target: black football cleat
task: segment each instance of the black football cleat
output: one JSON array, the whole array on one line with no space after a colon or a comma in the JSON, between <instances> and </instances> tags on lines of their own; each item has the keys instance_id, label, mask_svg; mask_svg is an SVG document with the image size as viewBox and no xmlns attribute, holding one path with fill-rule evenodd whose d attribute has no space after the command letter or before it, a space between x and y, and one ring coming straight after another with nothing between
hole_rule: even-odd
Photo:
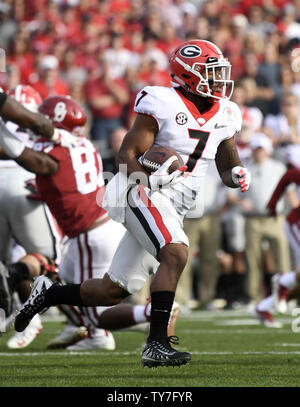
<instances>
[{"instance_id":1,"label":"black football cleat","mask_svg":"<svg viewBox=\"0 0 300 407\"><path fill-rule=\"evenodd\" d=\"M177 345L178 343L178 336L169 336L168 339L168 343L163 343L158 340L153 340L146 343L144 350L142 354L142 365L150 368L154 367L163 366L180 366L189 363L191 359L191 354L187 352L179 352L171 347L170 343Z\"/></svg>"},{"instance_id":2,"label":"black football cleat","mask_svg":"<svg viewBox=\"0 0 300 407\"><path fill-rule=\"evenodd\" d=\"M30 296L27 300L22 306L16 316L15 323L15 329L18 333L24 331L34 316L38 313L43 313L50 307L46 305L45 298L45 294L48 288L49 288L54 284L59 284L57 283L53 283L49 278L42 275L36 278L34 282Z\"/></svg>"},{"instance_id":3,"label":"black football cleat","mask_svg":"<svg viewBox=\"0 0 300 407\"><path fill-rule=\"evenodd\" d=\"M5 314L6 318L7 317L11 314L12 308L12 296L10 291L9 286L8 280L9 276L7 267L0 261L0 309L4 310Z\"/></svg>"}]
</instances>

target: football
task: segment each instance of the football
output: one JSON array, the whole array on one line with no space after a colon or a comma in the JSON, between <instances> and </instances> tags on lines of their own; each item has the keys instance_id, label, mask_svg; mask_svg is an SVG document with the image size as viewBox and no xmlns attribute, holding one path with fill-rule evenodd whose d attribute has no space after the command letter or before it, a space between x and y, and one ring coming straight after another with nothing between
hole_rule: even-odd
<instances>
[{"instance_id":1,"label":"football","mask_svg":"<svg viewBox=\"0 0 300 407\"><path fill-rule=\"evenodd\" d=\"M184 163L180 155L173 149L169 147L161 146L153 146L145 152L141 159L141 163L144 168L150 173L156 171L166 160L172 156L176 156L177 160L173 162L169 169L170 174L184 165Z\"/></svg>"}]
</instances>

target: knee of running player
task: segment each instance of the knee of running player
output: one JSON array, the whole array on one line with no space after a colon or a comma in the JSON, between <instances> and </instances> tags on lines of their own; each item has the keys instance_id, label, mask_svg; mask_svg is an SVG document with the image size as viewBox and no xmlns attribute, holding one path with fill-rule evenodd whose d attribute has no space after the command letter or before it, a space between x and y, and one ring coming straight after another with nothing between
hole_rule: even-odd
<instances>
[{"instance_id":1,"label":"knee of running player","mask_svg":"<svg viewBox=\"0 0 300 407\"><path fill-rule=\"evenodd\" d=\"M188 249L187 245L174 243L175 244L169 244L163 247L159 252L157 258L160 263L160 268L164 267L166 271L177 274L178 278L182 272L186 264L188 256Z\"/></svg>"},{"instance_id":2,"label":"knee of running player","mask_svg":"<svg viewBox=\"0 0 300 407\"><path fill-rule=\"evenodd\" d=\"M116 305L123 301L130 294L116 283L111 280L106 273L102 279L92 279L84 281L81 285L80 293L83 303L88 306L97 306L95 305L104 306L111 306Z\"/></svg>"}]
</instances>

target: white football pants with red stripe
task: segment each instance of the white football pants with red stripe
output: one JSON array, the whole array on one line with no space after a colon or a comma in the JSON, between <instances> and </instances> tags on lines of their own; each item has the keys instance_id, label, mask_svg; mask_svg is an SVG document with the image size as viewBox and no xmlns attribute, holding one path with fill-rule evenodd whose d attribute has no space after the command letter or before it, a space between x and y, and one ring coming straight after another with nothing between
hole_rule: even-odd
<instances>
[{"instance_id":1,"label":"white football pants with red stripe","mask_svg":"<svg viewBox=\"0 0 300 407\"><path fill-rule=\"evenodd\" d=\"M118 245L126 230L122 225L110 219L109 221L88 232L83 233L76 237L68 240L64 251L59 273L61 279L66 283L70 283L79 284L88 279L97 278L102 278L109 268ZM58 306L67 316L71 323L77 326L98 326L98 319L102 312L110 307L80 307L64 305Z\"/></svg>"},{"instance_id":2,"label":"white football pants with red stripe","mask_svg":"<svg viewBox=\"0 0 300 407\"><path fill-rule=\"evenodd\" d=\"M132 294L138 291L142 288L150 274L154 274L159 266L159 262L156 259L158 253L161 248L170 243L177 243L189 245L188 239L183 229L183 217L178 214L169 198L158 191L152 191L148 188L142 185L132 186L127 195L127 205L125 209L125 226L127 231L119 245L108 273L111 279L127 291Z\"/></svg>"}]
</instances>

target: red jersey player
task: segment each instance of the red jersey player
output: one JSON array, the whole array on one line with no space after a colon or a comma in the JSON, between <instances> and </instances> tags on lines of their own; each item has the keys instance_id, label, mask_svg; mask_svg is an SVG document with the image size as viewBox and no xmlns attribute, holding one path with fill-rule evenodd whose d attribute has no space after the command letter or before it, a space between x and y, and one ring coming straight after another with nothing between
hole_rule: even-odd
<instances>
[{"instance_id":1,"label":"red jersey player","mask_svg":"<svg viewBox=\"0 0 300 407\"><path fill-rule=\"evenodd\" d=\"M70 98L57 96L48 98L41 104L39 111L51 117L53 121L60 124L60 134L64 140L68 139L75 144L73 149L66 148L63 141L57 144L51 142L47 139L39 139L32 148L36 151L45 153L52 160L52 165L56 167L56 171L51 174L37 174L36 180L39 193L48 204L51 211L54 215L65 235L73 238L83 231L96 227L103 220L109 220L105 210L95 204L98 191L104 187L101 159L98 153L90 141L84 137L77 137L70 134L76 124L78 128L86 123L86 115L78 104Z\"/></svg>"}]
</instances>

